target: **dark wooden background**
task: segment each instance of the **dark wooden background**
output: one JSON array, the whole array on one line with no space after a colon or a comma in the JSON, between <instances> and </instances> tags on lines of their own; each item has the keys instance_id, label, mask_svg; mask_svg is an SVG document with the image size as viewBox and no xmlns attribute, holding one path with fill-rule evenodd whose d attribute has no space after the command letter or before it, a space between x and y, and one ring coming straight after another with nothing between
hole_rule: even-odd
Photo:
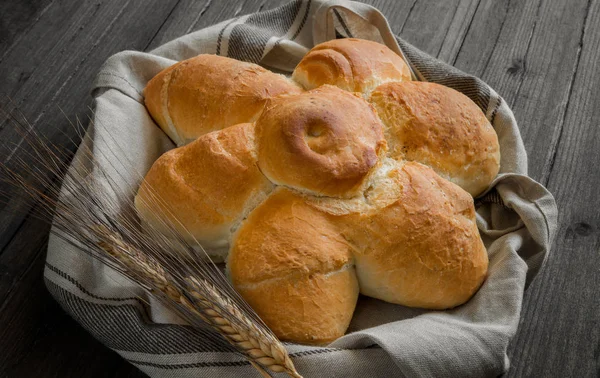
<instances>
[{"instance_id":1,"label":"dark wooden background","mask_svg":"<svg viewBox=\"0 0 600 378\"><path fill-rule=\"evenodd\" d=\"M512 362L508 376L599 377L600 369L600 93L600 0L462 0L432 1L420 0L382 1L368 0L386 15L394 31L412 44L467 72L481 77L502 95L515 112L529 156L530 175L547 186L556 198L560 212L560 226L553 249L544 268L526 293L519 328L508 352ZM68 117L86 116L91 100L89 89L96 72L107 57L123 49L149 50L183 34L241 14L276 7L287 0L220 1L216 0L93 0L32 0L22 1L0 0L0 92L8 93L37 129L59 143L66 141L55 130L70 130L60 106ZM27 215L32 205L13 200L8 206L0 205L0 376L23 377L99 377L103 376L140 377L141 373L93 339L53 301L43 286L42 273L49 227ZM0 124L0 141L18 143L20 137L6 124ZM12 150L0 150L0 158L5 158Z\"/></svg>"}]
</instances>

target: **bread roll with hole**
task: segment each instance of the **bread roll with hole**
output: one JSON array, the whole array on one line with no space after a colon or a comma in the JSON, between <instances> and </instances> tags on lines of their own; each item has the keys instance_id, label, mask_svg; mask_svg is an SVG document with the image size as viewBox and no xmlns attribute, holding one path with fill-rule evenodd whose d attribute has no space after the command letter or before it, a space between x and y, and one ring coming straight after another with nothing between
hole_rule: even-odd
<instances>
[{"instance_id":1,"label":"bread roll with hole","mask_svg":"<svg viewBox=\"0 0 600 378\"><path fill-rule=\"evenodd\" d=\"M352 38L333 40L322 43L312 48L296 67L292 77L306 89L312 89L327 84L333 85L345 90L355 92L367 93L380 84L390 81L411 81L411 70L401 57L386 46L376 42Z\"/></svg>"},{"instance_id":2,"label":"bread roll with hole","mask_svg":"<svg viewBox=\"0 0 600 378\"><path fill-rule=\"evenodd\" d=\"M398 159L404 159L419 162L429 166L442 176L458 185L474 196L484 191L498 174L500 161L500 153L497 135L484 114L476 104L463 94L448 87L433 83L423 82L400 82L383 84L372 92L369 100L373 105L384 124L385 135L389 146L389 156Z\"/></svg>"},{"instance_id":3,"label":"bread roll with hole","mask_svg":"<svg viewBox=\"0 0 600 378\"><path fill-rule=\"evenodd\" d=\"M252 124L245 123L203 135L191 144L171 150L161 156L153 165L143 181L135 198L135 206L142 221L168 236L169 228L164 224L168 222L194 246L194 238L207 248L227 247L232 228L236 226L247 213L266 197L273 187L257 168L254 147L254 129ZM216 256L216 260L223 260L223 256Z\"/></svg>"},{"instance_id":4,"label":"bread roll with hole","mask_svg":"<svg viewBox=\"0 0 600 378\"><path fill-rule=\"evenodd\" d=\"M360 97L335 87L327 85L298 95L276 98L269 102L256 124L256 134L259 168L275 184L283 185L318 195L352 197L361 191L369 176L386 150L386 143L384 139L381 123L370 105Z\"/></svg>"},{"instance_id":5,"label":"bread roll with hole","mask_svg":"<svg viewBox=\"0 0 600 378\"><path fill-rule=\"evenodd\" d=\"M236 289L280 339L309 344L327 344L344 334L350 322L358 297L358 287L350 246L326 214L307 204L302 196L280 186L248 216L234 236L228 260L228 272Z\"/></svg>"},{"instance_id":6,"label":"bread roll with hole","mask_svg":"<svg viewBox=\"0 0 600 378\"><path fill-rule=\"evenodd\" d=\"M365 295L401 305L431 309L447 309L465 303L477 290L485 279L488 266L487 252L477 229L473 199L469 194L456 185L440 177L430 168L415 162L398 162L388 159L371 182L364 199L340 206L343 201L332 199L315 199L310 201L313 206L337 216L339 226L345 239L353 246L355 262L361 293Z\"/></svg>"},{"instance_id":7,"label":"bread roll with hole","mask_svg":"<svg viewBox=\"0 0 600 378\"><path fill-rule=\"evenodd\" d=\"M148 83L144 91L145 105L154 119L167 135L180 147L209 132L219 130L232 125L255 121L268 99L280 95L301 93L301 88L284 76L273 73L257 65L221 56L204 54L180 62L160 72Z\"/></svg>"}]
</instances>

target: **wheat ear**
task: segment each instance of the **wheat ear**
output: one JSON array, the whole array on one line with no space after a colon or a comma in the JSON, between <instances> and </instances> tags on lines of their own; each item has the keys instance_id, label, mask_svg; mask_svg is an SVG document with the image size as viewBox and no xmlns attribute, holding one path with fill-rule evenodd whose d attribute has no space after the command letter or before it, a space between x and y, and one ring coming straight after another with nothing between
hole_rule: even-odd
<instances>
[{"instance_id":1,"label":"wheat ear","mask_svg":"<svg viewBox=\"0 0 600 378\"><path fill-rule=\"evenodd\" d=\"M184 278L187 285L185 292L179 290L175 279L167 274L160 264L152 260L142 252L129 245L118 236L105 227L98 225L98 234L104 236L105 240L99 241L98 245L109 254L126 266L132 275L139 277L141 281L150 284L153 290L158 290L171 301L181 306L206 322L237 349L245 355L255 368L260 371L263 376L268 377L265 368L273 372L284 372L293 377L301 378L283 345L275 338L265 333L254 325L252 320L247 318L237 305L223 296L209 282L191 277ZM228 311L220 311L223 307Z\"/></svg>"},{"instance_id":2,"label":"wheat ear","mask_svg":"<svg viewBox=\"0 0 600 378\"><path fill-rule=\"evenodd\" d=\"M17 147L19 154L13 156L14 169L6 164L11 159L0 160L0 181L16 191L12 193L0 188L0 203L13 198L27 198L37 201L39 211L32 214L54 225L51 232L57 237L135 282L190 324L202 330L207 324L216 332L203 332L205 344L236 352L245 357L265 377L271 376L267 371L284 372L293 377L300 377L284 347L253 310L239 295L197 242L191 245L169 225L165 225L170 232L165 236L151 228L147 234L140 231L133 201L122 201L138 189L120 173L133 169L126 156L115 139L103 140L98 133L94 140L107 142L112 146L107 150L92 151L87 143L80 144L69 137L74 147L79 146L77 157L81 162L76 169L67 169L72 153L64 147L55 146L46 138L37 134L22 115L18 118L11 113L5 114L0 103L0 115L4 114L16 125L16 130L22 134L26 148ZM83 128L79 123L73 127L79 138L84 139ZM152 196L151 201L163 203L159 196ZM195 246L200 247L200 253L193 252Z\"/></svg>"}]
</instances>

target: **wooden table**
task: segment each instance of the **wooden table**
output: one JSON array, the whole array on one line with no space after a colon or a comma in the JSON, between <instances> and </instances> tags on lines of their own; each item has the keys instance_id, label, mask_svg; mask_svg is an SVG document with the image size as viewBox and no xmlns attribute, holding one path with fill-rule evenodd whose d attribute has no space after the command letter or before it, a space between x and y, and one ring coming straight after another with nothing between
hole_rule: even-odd
<instances>
[{"instance_id":1,"label":"wooden table","mask_svg":"<svg viewBox=\"0 0 600 378\"><path fill-rule=\"evenodd\" d=\"M500 93L515 112L529 156L529 174L548 187L555 196L560 210L560 227L548 261L526 293L519 328L507 352L512 360L508 376L599 377L600 371L600 195L600 0L460 0L438 1L412 0L369 1L387 16L394 32L424 51L486 81ZM185 33L243 14L276 7L287 0L218 1L214 0L93 0L39 0L19 1L1 0L0 5L0 91L8 94L36 127L56 141L63 141L56 130L70 130L60 106L68 117L86 117L91 100L88 90L96 72L108 56L125 49L147 51ZM32 205L14 201L0 210L0 376L22 377L55 376L59 377L144 376L90 336L53 301L43 286L42 273L49 227L29 215ZM17 134L4 123L0 125L0 141L19 142Z\"/></svg>"}]
</instances>

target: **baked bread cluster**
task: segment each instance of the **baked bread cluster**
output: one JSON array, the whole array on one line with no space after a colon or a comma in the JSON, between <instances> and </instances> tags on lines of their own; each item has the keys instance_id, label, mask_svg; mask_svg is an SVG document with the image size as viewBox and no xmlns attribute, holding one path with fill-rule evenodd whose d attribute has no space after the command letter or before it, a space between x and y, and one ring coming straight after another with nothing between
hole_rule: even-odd
<instances>
[{"instance_id":1,"label":"baked bread cluster","mask_svg":"<svg viewBox=\"0 0 600 378\"><path fill-rule=\"evenodd\" d=\"M463 94L438 84L412 81L410 69L401 57L382 44L359 39L339 39L317 45L303 58L289 79L256 65L214 55L201 55L166 68L148 83L144 93L146 105L153 118L178 146L160 157L147 174L134 201L142 222L160 230L170 222L192 243L199 242L218 260L227 262L228 275L239 292L281 340L312 344L326 344L343 335L350 323L359 293L396 304L433 309L448 309L466 302L481 285L487 273L488 257L476 225L473 197L485 190L498 173L500 157L497 135L480 109Z\"/></svg>"}]
</instances>

